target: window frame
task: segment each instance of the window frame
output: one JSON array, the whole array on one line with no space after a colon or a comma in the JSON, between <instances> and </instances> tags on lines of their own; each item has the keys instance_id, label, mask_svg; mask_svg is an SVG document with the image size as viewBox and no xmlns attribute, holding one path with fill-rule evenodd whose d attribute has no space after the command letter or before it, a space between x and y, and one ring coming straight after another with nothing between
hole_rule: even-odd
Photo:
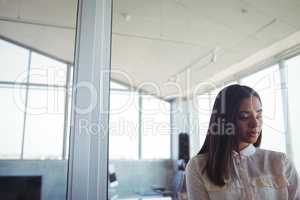
<instances>
[{"instance_id":1,"label":"window frame","mask_svg":"<svg viewBox=\"0 0 300 200\"><path fill-rule=\"evenodd\" d=\"M69 103L68 99L70 94L68 90L72 87L72 83L70 81L72 64L68 62L50 55L44 53L40 51L35 49L19 43L4 37L0 36L0 40L7 42L19 48L26 50L28 54L28 63L26 63L27 67L26 66L27 72L26 71L27 76L25 82L8 81L1 81L0 79L0 84L6 86L25 86L25 100L23 120L22 137L21 152L17 160L32 160L30 159L24 158L25 138L27 114L29 89L31 87L40 87L44 89L53 88L60 88L65 89L64 118L64 124L62 136L63 136L62 141L63 146L61 147L62 151L61 155L61 159L57 160L64 160L68 159L68 154L67 143L69 142L68 137L69 128L68 127L68 121L66 121L70 119L69 107ZM39 83L30 83L30 75L32 60L32 54L35 53L61 63L66 66L66 77L65 84L63 85ZM1 158L0 156L0 161L8 158ZM38 159L43 159L41 158L35 158Z\"/></svg>"},{"instance_id":2,"label":"window frame","mask_svg":"<svg viewBox=\"0 0 300 200\"><path fill-rule=\"evenodd\" d=\"M138 106L138 153L138 157L137 159L133 158L132 159L133 160L167 160L171 159L172 155L172 130L171 126L172 121L171 114L172 113L171 102L157 97L153 95L147 94L144 92L138 90L138 91L131 90L130 88L126 89L121 89L111 88L110 91L125 92L136 92L138 96L139 101ZM170 132L169 136L170 142L169 149L170 147L170 153L168 157L169 158L143 158L142 153L142 139L143 135L142 124L143 106L142 108L143 102L143 96L146 96L144 95L152 96L152 97L165 102L169 104L170 106L169 120L170 124ZM119 159L123 159L121 158L114 158L111 160ZM131 160L131 159L125 159L126 160ZM112 79L111 82L114 82Z\"/></svg>"}]
</instances>

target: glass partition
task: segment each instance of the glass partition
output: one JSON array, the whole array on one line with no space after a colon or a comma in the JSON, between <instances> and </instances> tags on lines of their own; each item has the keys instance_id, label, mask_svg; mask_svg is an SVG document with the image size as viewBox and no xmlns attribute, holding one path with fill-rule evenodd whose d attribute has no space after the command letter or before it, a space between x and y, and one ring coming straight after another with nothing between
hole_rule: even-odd
<instances>
[{"instance_id":1,"label":"glass partition","mask_svg":"<svg viewBox=\"0 0 300 200\"><path fill-rule=\"evenodd\" d=\"M300 17L299 4L295 1L284 2L279 0L275 0L272 7L269 1L223 1L153 0L113 0L112 31L112 63L111 77L114 82L111 85L110 113L109 148L109 162L114 170L118 184L109 190L111 197L117 196L120 198L143 197L147 195L159 195L155 189L160 188L174 193L172 184L179 170L177 164L181 150L179 138L179 133L187 133L188 143L182 142L186 152L193 154L199 151L203 143L208 126L211 111L216 95L223 87L236 82L251 86L258 91L262 98L264 118L262 148L283 152L287 152L288 143L287 130L284 90L282 82L282 73L278 63L288 54L298 48L295 38L299 38L299 23L296 19Z\"/></svg>"},{"instance_id":2,"label":"glass partition","mask_svg":"<svg viewBox=\"0 0 300 200\"><path fill-rule=\"evenodd\" d=\"M1 199L15 196L33 200L39 199L46 200L62 200L67 198L67 177L70 119L70 88L74 58L77 5L77 1L43 1L34 0L30 1L0 1L0 94L1 98L0 107L1 112L0 117L0 169ZM10 188L2 187L4 180L10 184Z\"/></svg>"}]
</instances>

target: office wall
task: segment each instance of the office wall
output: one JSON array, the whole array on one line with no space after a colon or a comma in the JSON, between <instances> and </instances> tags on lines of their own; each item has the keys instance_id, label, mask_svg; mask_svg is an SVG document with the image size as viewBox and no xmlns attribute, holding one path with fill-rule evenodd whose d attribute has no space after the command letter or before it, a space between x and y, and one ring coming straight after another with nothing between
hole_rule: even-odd
<instances>
[{"instance_id":1,"label":"office wall","mask_svg":"<svg viewBox=\"0 0 300 200\"><path fill-rule=\"evenodd\" d=\"M170 188L173 172L174 172L173 167L173 160L110 160L110 163L114 165L116 170L116 173L119 184L116 189L119 197L129 197L134 195L139 192L144 193L150 192L153 185L166 187Z\"/></svg>"},{"instance_id":2,"label":"office wall","mask_svg":"<svg viewBox=\"0 0 300 200\"><path fill-rule=\"evenodd\" d=\"M148 192L153 185L161 186L169 188L170 186L173 173L173 160L112 160L109 162L115 165L118 180L119 184L117 188L118 195L122 197L127 197L135 195L138 192ZM67 174L67 161L63 160L0 160L0 175L7 176L13 175L28 176L32 175L37 176L42 176L42 200L66 200Z\"/></svg>"},{"instance_id":3,"label":"office wall","mask_svg":"<svg viewBox=\"0 0 300 200\"><path fill-rule=\"evenodd\" d=\"M67 161L63 160L0 160L0 175L11 176L9 175L16 176L18 175L23 176L42 176L42 200L66 200L67 172Z\"/></svg>"}]
</instances>

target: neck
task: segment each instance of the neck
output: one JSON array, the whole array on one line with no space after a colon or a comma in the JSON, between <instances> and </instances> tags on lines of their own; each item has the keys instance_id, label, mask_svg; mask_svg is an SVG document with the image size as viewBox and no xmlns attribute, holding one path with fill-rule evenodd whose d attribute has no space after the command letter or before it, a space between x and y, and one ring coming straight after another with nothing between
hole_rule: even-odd
<instances>
[{"instance_id":1,"label":"neck","mask_svg":"<svg viewBox=\"0 0 300 200\"><path fill-rule=\"evenodd\" d=\"M251 144L247 143L240 143L239 145L239 149L240 151L244 149L245 148Z\"/></svg>"}]
</instances>

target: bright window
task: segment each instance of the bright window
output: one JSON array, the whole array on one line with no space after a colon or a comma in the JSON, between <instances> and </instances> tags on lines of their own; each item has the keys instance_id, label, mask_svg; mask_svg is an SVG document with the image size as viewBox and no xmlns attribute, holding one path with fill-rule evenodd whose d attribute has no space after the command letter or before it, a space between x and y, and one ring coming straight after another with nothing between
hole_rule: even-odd
<instances>
[{"instance_id":1,"label":"bright window","mask_svg":"<svg viewBox=\"0 0 300 200\"><path fill-rule=\"evenodd\" d=\"M288 90L288 102L289 108L288 106L289 114L289 141L290 141L293 158L293 160L299 173L300 171L300 161L299 157L300 149L300 145L299 124L300 108L299 104L300 100L299 86L300 62L300 56L298 56L293 58L286 61L287 68L288 86L287 84Z\"/></svg>"},{"instance_id":2,"label":"bright window","mask_svg":"<svg viewBox=\"0 0 300 200\"><path fill-rule=\"evenodd\" d=\"M141 122L142 134L142 139L141 143L142 149L142 159L169 159L170 157L170 114L170 103L156 98L152 96L148 95L144 95L142 98L142 118Z\"/></svg>"},{"instance_id":3,"label":"bright window","mask_svg":"<svg viewBox=\"0 0 300 200\"><path fill-rule=\"evenodd\" d=\"M21 157L23 128L25 104L24 105L25 93L25 87L17 87L6 85L0 85L0 108L1 112L0 117L0 158L5 159L18 159ZM16 100L21 100L17 103Z\"/></svg>"},{"instance_id":4,"label":"bright window","mask_svg":"<svg viewBox=\"0 0 300 200\"><path fill-rule=\"evenodd\" d=\"M137 93L125 91L111 91L110 96L110 122L109 126L110 131L109 140L109 154L111 159L138 159L139 157L139 113L138 109L139 105L139 97Z\"/></svg>"},{"instance_id":5,"label":"bright window","mask_svg":"<svg viewBox=\"0 0 300 200\"><path fill-rule=\"evenodd\" d=\"M24 158L29 159L36 159L40 158L45 159L47 158L52 159L61 159L62 157L63 140L64 130L64 117L65 95L65 89L59 88L55 88L47 87L49 88L39 87L30 87L28 95L28 103L26 115L25 133L24 154Z\"/></svg>"},{"instance_id":6,"label":"bright window","mask_svg":"<svg viewBox=\"0 0 300 200\"><path fill-rule=\"evenodd\" d=\"M1 70L0 77L0 81L16 82L26 82L27 78L28 67L29 51L23 48L17 46L8 42L1 40L0 41L0 72Z\"/></svg>"},{"instance_id":7,"label":"bright window","mask_svg":"<svg viewBox=\"0 0 300 200\"><path fill-rule=\"evenodd\" d=\"M148 95L142 95L136 92L116 90L112 89L110 95L110 119L109 152L110 159L169 159L171 150L170 119L170 103Z\"/></svg>"},{"instance_id":8,"label":"bright window","mask_svg":"<svg viewBox=\"0 0 300 200\"><path fill-rule=\"evenodd\" d=\"M253 88L258 92L260 96L262 101L263 113L263 122L264 120L261 148L282 152L286 152L286 140L284 126L283 104L282 101L282 93L280 73L278 65L273 66L268 68L251 75L241 80L241 84L249 86Z\"/></svg>"},{"instance_id":9,"label":"bright window","mask_svg":"<svg viewBox=\"0 0 300 200\"><path fill-rule=\"evenodd\" d=\"M68 144L67 138L64 138L70 118L65 115L65 111L69 110L68 102L65 103L66 95L67 73L68 65L54 59L47 57L6 41L0 40L0 97L1 95L0 106L1 111L0 118L1 122L0 127L0 159L65 159L67 154L63 155L63 150Z\"/></svg>"},{"instance_id":10,"label":"bright window","mask_svg":"<svg viewBox=\"0 0 300 200\"><path fill-rule=\"evenodd\" d=\"M67 68L66 64L63 63L50 58L33 52L31 56L30 78L29 82L32 83L44 84L51 85L66 85L66 78Z\"/></svg>"}]
</instances>

